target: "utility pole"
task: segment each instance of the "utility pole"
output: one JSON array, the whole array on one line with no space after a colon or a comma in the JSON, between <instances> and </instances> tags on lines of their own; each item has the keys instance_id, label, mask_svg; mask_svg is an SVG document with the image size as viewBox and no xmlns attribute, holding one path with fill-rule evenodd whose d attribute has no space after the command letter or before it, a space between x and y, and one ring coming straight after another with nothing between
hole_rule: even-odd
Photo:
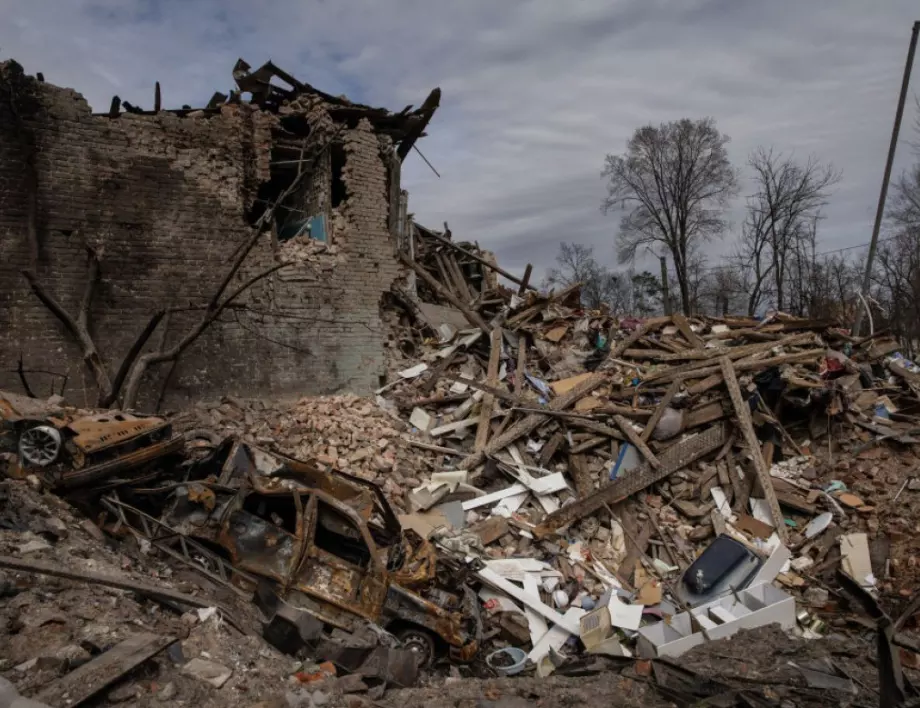
<instances>
[{"instance_id":1,"label":"utility pole","mask_svg":"<svg viewBox=\"0 0 920 708\"><path fill-rule=\"evenodd\" d=\"M891 172L897 145L900 128L918 37L920 30L920 20L913 24L912 31L892 133L873 230L870 242L861 292L863 296L867 296L870 288L872 268L875 256L881 224L883 218ZM860 302L857 306L857 311L852 330L853 336L858 336L863 317L863 308Z\"/></svg>"},{"instance_id":2,"label":"utility pole","mask_svg":"<svg viewBox=\"0 0 920 708\"><path fill-rule=\"evenodd\" d=\"M672 314L671 304L669 295L669 291L666 256L660 256L661 282L663 304L664 314L668 316Z\"/></svg>"}]
</instances>

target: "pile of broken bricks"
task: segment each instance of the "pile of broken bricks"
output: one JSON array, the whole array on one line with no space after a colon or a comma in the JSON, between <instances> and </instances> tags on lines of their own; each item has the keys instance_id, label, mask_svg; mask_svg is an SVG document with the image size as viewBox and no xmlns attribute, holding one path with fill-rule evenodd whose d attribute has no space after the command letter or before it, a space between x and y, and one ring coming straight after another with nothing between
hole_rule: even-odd
<instances>
[{"instance_id":1,"label":"pile of broken bricks","mask_svg":"<svg viewBox=\"0 0 920 708\"><path fill-rule=\"evenodd\" d=\"M590 650L608 654L677 655L705 639L729 636L740 629L775 622L806 637L818 636L840 610L828 590L839 567L873 593L902 602L917 589L910 505L918 487L915 443L920 442L920 368L902 356L898 342L884 334L857 338L834 322L806 320L776 312L765 318L671 316L620 320L581 308L577 287L550 294L529 292L523 282L517 292L501 288L478 295L438 322L429 309L417 343L422 354L376 393L379 405L410 426L402 442L437 457L441 468L408 493L403 523L448 551L481 562L482 600L491 617L490 650L521 646L543 676L580 642Z\"/></svg>"}]
</instances>

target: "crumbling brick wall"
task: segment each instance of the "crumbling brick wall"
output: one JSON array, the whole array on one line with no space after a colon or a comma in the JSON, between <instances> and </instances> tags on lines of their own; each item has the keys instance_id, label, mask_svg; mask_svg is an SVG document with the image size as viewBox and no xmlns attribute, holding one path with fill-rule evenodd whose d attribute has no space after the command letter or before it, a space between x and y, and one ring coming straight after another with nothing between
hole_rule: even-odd
<instances>
[{"instance_id":1,"label":"crumbling brick wall","mask_svg":"<svg viewBox=\"0 0 920 708\"><path fill-rule=\"evenodd\" d=\"M93 246L101 256L102 278L90 316L93 334L113 373L155 308L205 303L227 270L235 249L253 233L246 216L262 181L268 179L274 116L246 105L224 106L214 114L180 117L173 114L94 116L80 94L22 77L18 64L0 64L0 86L26 87L34 100L17 100L16 92L0 90L0 333L0 389L22 390L15 369L21 355L25 368L66 374L65 396L77 403L93 403L96 393L92 378L81 364L79 348L31 292L20 271L35 266L39 278L72 313L77 312L86 281L85 243ZM366 122L342 134L347 160L344 171L347 193L335 238L338 255L319 264L285 268L259 284L246 298L251 311L228 313L181 356L166 390L165 406L174 408L191 400L230 394L247 397L289 396L347 390L364 394L377 386L384 371L385 332L380 317L381 296L399 274L394 241L387 227L389 214L387 168L378 139ZM24 133L34 139L37 261L29 254L29 190L23 179L30 153L22 146ZM278 259L278 245L264 233L239 277L246 277ZM159 395L168 364L154 370L143 388L141 408L151 408ZM176 341L187 329L195 314L179 314L169 317L166 342ZM35 372L28 377L39 395L50 393L51 376Z\"/></svg>"}]
</instances>

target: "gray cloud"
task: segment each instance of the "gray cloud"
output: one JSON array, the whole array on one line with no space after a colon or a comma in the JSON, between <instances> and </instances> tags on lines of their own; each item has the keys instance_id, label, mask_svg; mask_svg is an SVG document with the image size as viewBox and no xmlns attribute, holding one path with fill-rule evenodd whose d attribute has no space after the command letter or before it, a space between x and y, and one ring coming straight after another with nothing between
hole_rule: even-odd
<instances>
[{"instance_id":1,"label":"gray cloud","mask_svg":"<svg viewBox=\"0 0 920 708\"><path fill-rule=\"evenodd\" d=\"M415 154L403 169L411 209L423 223L437 225L447 219L456 235L493 249L510 269L520 271L529 260L540 272L551 264L559 240L592 244L601 259L614 264L617 219L598 211L605 189L600 177L604 153L622 151L633 129L644 123L711 115L731 138L730 157L741 168L750 149L763 144L804 157L813 152L844 172L819 234L823 250L863 243L869 236L911 22L920 15L913 0L869 4L859 0L773 0L583 0L566 4L552 0L466 1L282 0L257 5L239 0L69 0L0 0L0 50L55 83L80 89L97 109L105 109L113 93L141 106L152 104L153 81L160 80L167 105L203 104L213 92L231 87L230 68L239 55L256 64L269 58L310 83L357 100L398 108L421 100L435 84L443 88L442 106L420 147L442 175L438 180ZM731 245L727 240L705 247L712 262ZM902 149L897 168L907 165L910 151Z\"/></svg>"}]
</instances>

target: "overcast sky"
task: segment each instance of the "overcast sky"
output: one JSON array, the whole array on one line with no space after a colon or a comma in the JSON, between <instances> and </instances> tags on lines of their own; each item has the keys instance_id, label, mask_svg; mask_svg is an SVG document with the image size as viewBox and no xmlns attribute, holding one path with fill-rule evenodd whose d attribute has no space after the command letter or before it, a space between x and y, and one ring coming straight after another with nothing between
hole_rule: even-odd
<instances>
[{"instance_id":1,"label":"overcast sky","mask_svg":"<svg viewBox=\"0 0 920 708\"><path fill-rule=\"evenodd\" d=\"M435 227L447 220L456 236L495 250L502 265L519 272L531 260L539 273L552 264L560 240L592 244L599 259L614 265L617 219L598 210L606 189L600 177L605 152L621 152L635 127L687 117L712 116L731 138L730 157L741 168L750 149L762 145L831 161L844 172L819 234L819 251L865 243L869 238L912 21L920 19L917 0L491 0L96 0L0 0L0 58L16 58L29 73L43 72L47 81L80 90L96 110L106 110L113 94L147 109L152 107L154 80L162 83L164 106L204 105L214 91L232 88L231 69L238 56L257 66L269 58L299 78L329 92L397 110L412 102L418 106L433 86L442 87L442 103L420 148L442 176L439 180L414 152L404 165L404 186L410 190L410 209L421 223ZM915 103L910 99L897 168L907 165ZM729 240L706 249L714 265ZM915 70L912 97L920 92L920 69ZM743 192L751 189L744 171Z\"/></svg>"}]
</instances>

